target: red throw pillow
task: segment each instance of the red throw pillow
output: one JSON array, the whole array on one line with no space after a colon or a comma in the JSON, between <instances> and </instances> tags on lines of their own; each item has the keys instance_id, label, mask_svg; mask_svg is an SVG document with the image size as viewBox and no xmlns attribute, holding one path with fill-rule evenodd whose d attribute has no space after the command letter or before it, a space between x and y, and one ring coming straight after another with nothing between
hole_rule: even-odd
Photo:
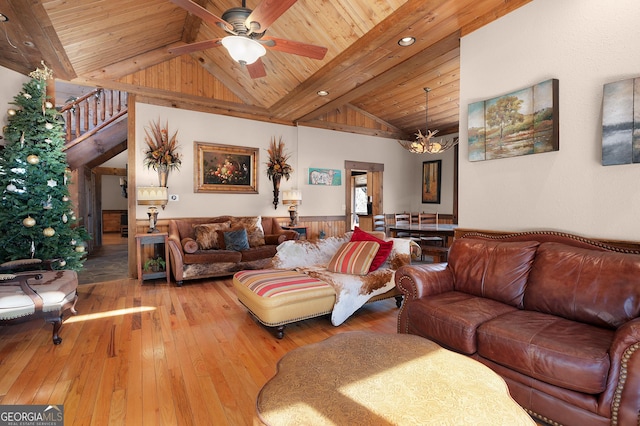
<instances>
[{"instance_id":1,"label":"red throw pillow","mask_svg":"<svg viewBox=\"0 0 640 426\"><path fill-rule=\"evenodd\" d=\"M376 270L386 261L390 254L392 250L393 246L393 241L385 241L378 238L362 230L356 226L350 241L370 241L377 242L381 245L373 260L370 267L369 272L372 272Z\"/></svg>"}]
</instances>

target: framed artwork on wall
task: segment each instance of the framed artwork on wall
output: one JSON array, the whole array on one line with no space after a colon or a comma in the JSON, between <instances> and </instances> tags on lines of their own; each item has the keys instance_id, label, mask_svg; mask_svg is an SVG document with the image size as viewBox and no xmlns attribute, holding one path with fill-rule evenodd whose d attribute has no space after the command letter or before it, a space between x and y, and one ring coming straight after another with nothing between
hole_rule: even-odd
<instances>
[{"instance_id":1,"label":"framed artwork on wall","mask_svg":"<svg viewBox=\"0 0 640 426\"><path fill-rule=\"evenodd\" d=\"M640 163L640 78L634 78L605 84L603 92L602 135L602 166L613 165Z\"/></svg>"},{"instance_id":2,"label":"framed artwork on wall","mask_svg":"<svg viewBox=\"0 0 640 426\"><path fill-rule=\"evenodd\" d=\"M335 169L309 168L308 179L308 184L313 185L338 186L342 185L341 184L341 170Z\"/></svg>"},{"instance_id":3,"label":"framed artwork on wall","mask_svg":"<svg viewBox=\"0 0 640 426\"><path fill-rule=\"evenodd\" d=\"M258 148L245 147L198 142L194 142L195 163L194 192L226 193L257 193Z\"/></svg>"},{"instance_id":4,"label":"framed artwork on wall","mask_svg":"<svg viewBox=\"0 0 640 426\"><path fill-rule=\"evenodd\" d=\"M441 189L441 168L442 160L435 160L433 161L427 161L423 162L422 173L422 203L431 203L438 204L440 203Z\"/></svg>"},{"instance_id":5,"label":"framed artwork on wall","mask_svg":"<svg viewBox=\"0 0 640 426\"><path fill-rule=\"evenodd\" d=\"M474 103L468 105L468 161L479 161L541 153L559 150L559 129L558 94L559 80L551 79L502 96Z\"/></svg>"}]
</instances>

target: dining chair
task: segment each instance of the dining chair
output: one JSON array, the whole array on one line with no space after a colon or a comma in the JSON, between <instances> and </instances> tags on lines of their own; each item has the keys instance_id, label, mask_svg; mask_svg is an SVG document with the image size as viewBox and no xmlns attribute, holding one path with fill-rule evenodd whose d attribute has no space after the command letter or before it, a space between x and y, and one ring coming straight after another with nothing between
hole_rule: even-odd
<instances>
[{"instance_id":1,"label":"dining chair","mask_svg":"<svg viewBox=\"0 0 640 426\"><path fill-rule=\"evenodd\" d=\"M437 236L426 235L422 234L419 243L422 249L422 260L424 257L424 255L429 255L429 248L434 247L443 247L445 246L443 237ZM423 212L418 215L420 225L436 224L436 214L428 213Z\"/></svg>"},{"instance_id":2,"label":"dining chair","mask_svg":"<svg viewBox=\"0 0 640 426\"><path fill-rule=\"evenodd\" d=\"M410 214L406 213L396 213L395 216L395 224L398 225L405 225L409 226L411 223L411 218ZM408 238L412 235L408 232L396 232L396 237L401 238Z\"/></svg>"}]
</instances>

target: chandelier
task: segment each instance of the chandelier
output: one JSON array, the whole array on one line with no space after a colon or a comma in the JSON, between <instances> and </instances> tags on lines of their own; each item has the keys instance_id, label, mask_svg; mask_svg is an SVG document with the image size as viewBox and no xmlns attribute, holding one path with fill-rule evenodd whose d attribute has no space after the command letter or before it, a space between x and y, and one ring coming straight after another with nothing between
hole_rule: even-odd
<instances>
[{"instance_id":1,"label":"chandelier","mask_svg":"<svg viewBox=\"0 0 640 426\"><path fill-rule=\"evenodd\" d=\"M442 138L439 140L434 140L433 138L438 132L438 130L428 131L428 93L432 90L426 86L424 89L426 96L425 118L426 126L426 131L423 135L419 129L414 141L408 141L398 140L398 143L405 149L412 153L419 154L427 153L431 154L435 154L443 152L456 145L459 139L457 137L450 140Z\"/></svg>"}]
</instances>

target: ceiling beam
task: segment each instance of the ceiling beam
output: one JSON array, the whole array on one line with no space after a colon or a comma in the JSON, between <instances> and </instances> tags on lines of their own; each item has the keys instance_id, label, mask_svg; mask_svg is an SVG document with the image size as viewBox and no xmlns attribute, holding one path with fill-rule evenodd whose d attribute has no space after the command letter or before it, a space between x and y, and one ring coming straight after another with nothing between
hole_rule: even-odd
<instances>
[{"instance_id":1,"label":"ceiling beam","mask_svg":"<svg viewBox=\"0 0 640 426\"><path fill-rule=\"evenodd\" d=\"M421 69L421 65L434 59L459 46L459 33L456 32L432 46L415 55L401 64L375 77L309 113L296 119L301 122L311 120L333 109L349 103L353 100L362 96L369 92L390 84L398 84L409 79L414 75L422 73Z\"/></svg>"},{"instance_id":2,"label":"ceiling beam","mask_svg":"<svg viewBox=\"0 0 640 426\"><path fill-rule=\"evenodd\" d=\"M5 2L13 13L16 21L22 28L23 34L20 34L20 39L16 39L12 42L26 51L30 49L37 53L39 60L35 61L34 55L29 55L32 68L32 71L42 66L40 60L44 62L54 73L54 77L69 80L73 79L76 75L72 65L55 31L47 13L40 1L30 0ZM29 42L33 43L34 47L24 47L26 34L30 38ZM10 20L2 25L11 25L11 18L10 13L3 10Z\"/></svg>"}]
</instances>

